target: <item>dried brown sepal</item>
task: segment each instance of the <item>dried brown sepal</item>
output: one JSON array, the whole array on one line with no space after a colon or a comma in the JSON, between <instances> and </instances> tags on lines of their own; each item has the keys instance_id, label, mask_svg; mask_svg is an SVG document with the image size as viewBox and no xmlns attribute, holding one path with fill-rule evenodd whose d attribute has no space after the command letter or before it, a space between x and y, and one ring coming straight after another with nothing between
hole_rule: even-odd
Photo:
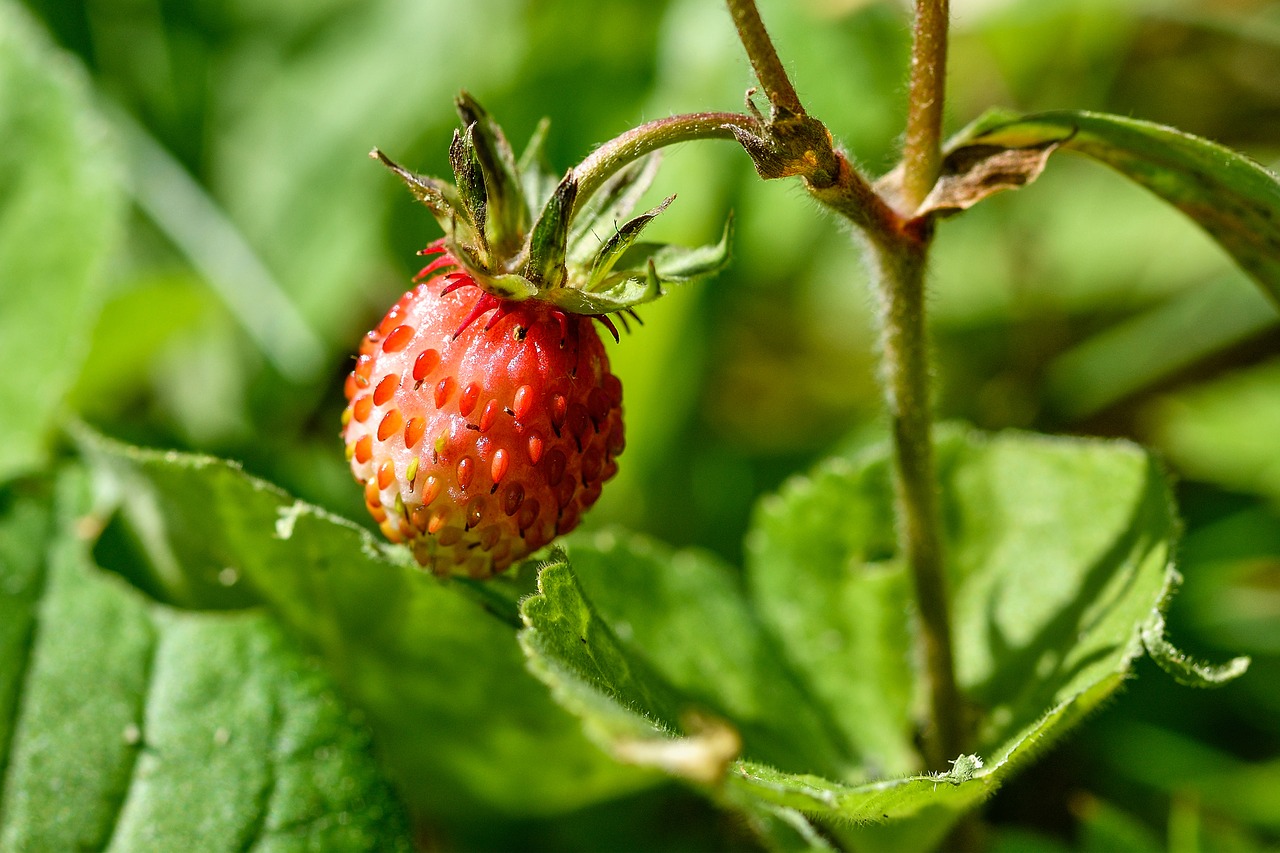
<instances>
[{"instance_id":1,"label":"dried brown sepal","mask_svg":"<svg viewBox=\"0 0 1280 853\"><path fill-rule=\"evenodd\" d=\"M984 144L964 145L947 152L943 161L941 175L928 195L907 218L918 219L962 211L997 193L1022 187L1038 178L1043 171L1051 154L1061 145L1061 141L1054 141L1018 148ZM876 190L890 201L901 198L902 168L898 167L876 183Z\"/></svg>"}]
</instances>

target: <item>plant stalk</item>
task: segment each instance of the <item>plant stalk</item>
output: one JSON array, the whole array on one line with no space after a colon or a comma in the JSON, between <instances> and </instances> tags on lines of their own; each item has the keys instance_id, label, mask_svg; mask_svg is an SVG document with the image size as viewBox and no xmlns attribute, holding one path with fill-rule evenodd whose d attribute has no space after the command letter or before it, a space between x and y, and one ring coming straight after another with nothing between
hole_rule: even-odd
<instances>
[{"instance_id":1,"label":"plant stalk","mask_svg":"<svg viewBox=\"0 0 1280 853\"><path fill-rule=\"evenodd\" d=\"M893 442L899 549L911 572L920 622L922 649L928 688L929 725L923 733L923 753L930 770L943 771L966 749L966 717L955 674L948 589L945 567L931 431L932 417L929 393L929 368L925 322L925 272L929 235L904 235L890 240L874 233L870 234L876 263L882 307L882 348L884 383Z\"/></svg>"},{"instance_id":2,"label":"plant stalk","mask_svg":"<svg viewBox=\"0 0 1280 853\"><path fill-rule=\"evenodd\" d=\"M740 133L757 134L761 132L760 124L753 116L727 112L702 112L678 115L652 121L631 129L598 147L573 170L578 180L575 208L592 196L609 177L630 163L666 146L701 139L737 139Z\"/></svg>"},{"instance_id":3,"label":"plant stalk","mask_svg":"<svg viewBox=\"0 0 1280 853\"><path fill-rule=\"evenodd\" d=\"M907 124L903 152L903 201L907 212L914 211L927 196L937 180L941 164L941 131L944 106L949 14L948 0L916 0L911 57Z\"/></svg>"},{"instance_id":4,"label":"plant stalk","mask_svg":"<svg viewBox=\"0 0 1280 853\"><path fill-rule=\"evenodd\" d=\"M816 183L804 165L817 146L786 146L782 134L795 119L822 127L805 114L759 16L754 0L726 0L747 54L774 110L766 131L778 151L789 152L789 165L761 168L761 157L752 155L765 178L802 174L811 196L844 216L868 237L877 272L882 305L883 365L886 399L892 426L899 549L911 572L919 615L928 693L929 721L923 734L924 758L931 770L945 771L967 746L967 716L957 684L932 443L928 353L925 317L925 270L932 234L931 222L910 216L935 184L941 165L941 122L944 103L948 17L948 0L916 0L908 120L904 151L903 211L895 210L890 200L878 193L821 130L833 166L820 170L825 181ZM818 134L811 133L804 141L817 142Z\"/></svg>"},{"instance_id":5,"label":"plant stalk","mask_svg":"<svg viewBox=\"0 0 1280 853\"><path fill-rule=\"evenodd\" d=\"M767 32L754 0L727 0L727 5L754 71L774 111L784 110L794 115L804 115L804 109Z\"/></svg>"}]
</instances>

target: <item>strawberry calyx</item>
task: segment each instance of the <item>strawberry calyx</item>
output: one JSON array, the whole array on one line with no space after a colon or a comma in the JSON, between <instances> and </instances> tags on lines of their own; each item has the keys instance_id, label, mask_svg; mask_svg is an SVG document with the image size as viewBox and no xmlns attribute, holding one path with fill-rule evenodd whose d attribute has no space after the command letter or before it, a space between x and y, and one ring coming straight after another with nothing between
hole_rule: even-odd
<instances>
[{"instance_id":1,"label":"strawberry calyx","mask_svg":"<svg viewBox=\"0 0 1280 853\"><path fill-rule=\"evenodd\" d=\"M442 238L420 251L419 255L442 255L418 272L412 280L419 282L440 274L446 283L438 295L442 297L465 287L480 287L479 282L467 271L443 272L451 267L457 268L459 264L448 252L446 241ZM483 328L488 332L506 316L516 309L522 300L504 299L485 291L476 301L470 311L450 337L456 339L469 327L487 313L493 312ZM584 315L602 324L617 343L621 340L617 327L605 313ZM556 308L550 313L559 321L563 334L567 334L568 317L565 311ZM630 308L625 308L624 312L639 323L641 318ZM624 314L619 312L618 317L629 332L629 325Z\"/></svg>"},{"instance_id":2,"label":"strawberry calyx","mask_svg":"<svg viewBox=\"0 0 1280 853\"><path fill-rule=\"evenodd\" d=\"M694 248L638 241L643 229L673 201L674 195L639 215L630 215L656 175L658 160L655 152L621 166L604 180L592 174L590 197L578 197L582 178L573 168L557 179L543 167L542 144L548 127L544 119L519 161L496 121L465 91L454 101L463 126L454 132L449 154L453 182L409 172L375 148L369 155L385 164L433 214L445 235L419 254L439 255L417 274L418 281L449 269L446 289L476 286L484 293L456 335L491 311L490 327L519 303L534 298L551 304L559 312L596 318L617 340L619 331L609 315L615 315L627 329L627 315L638 321L634 308L661 296L668 286L694 281L719 271L727 263L731 220L717 243Z\"/></svg>"}]
</instances>

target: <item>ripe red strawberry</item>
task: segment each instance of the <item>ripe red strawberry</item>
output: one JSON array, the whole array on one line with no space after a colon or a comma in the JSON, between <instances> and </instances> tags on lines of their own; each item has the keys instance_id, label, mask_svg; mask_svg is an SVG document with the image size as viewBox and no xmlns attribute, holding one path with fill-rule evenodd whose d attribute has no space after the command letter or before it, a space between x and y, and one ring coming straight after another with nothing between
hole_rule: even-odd
<instances>
[{"instance_id":1,"label":"ripe red strawberry","mask_svg":"<svg viewBox=\"0 0 1280 853\"><path fill-rule=\"evenodd\" d=\"M574 528L614 472L623 441L620 382L611 373L594 321L618 336L609 314L635 317L633 307L661 296L663 284L687 282L720 269L727 257L728 229L718 245L693 249L636 242L642 230L672 200L624 222L653 176L657 160L611 161L585 184L600 187L590 198L578 196L579 176L572 170L559 181L539 171L539 135L518 163L500 129L465 92L456 102L465 130L455 133L450 152L454 183L413 174L373 151L432 212L446 235L422 254L438 255L417 277L425 281L404 295L362 343L356 365L347 380L343 435L354 475L363 485L369 510L390 540L407 543L418 560L439 575L490 576Z\"/></svg>"},{"instance_id":2,"label":"ripe red strawberry","mask_svg":"<svg viewBox=\"0 0 1280 853\"><path fill-rule=\"evenodd\" d=\"M610 372L606 353L590 317L567 314L538 299L492 307L496 315L488 324L471 317L488 297L464 274L443 275L459 265L447 252L431 265L433 276L404 295L362 343L356 366L345 384L349 403L344 437L355 477L365 484L366 505L390 540L409 543L417 559L437 573L487 578L575 527L617 469L615 459L624 445L620 381Z\"/></svg>"}]
</instances>

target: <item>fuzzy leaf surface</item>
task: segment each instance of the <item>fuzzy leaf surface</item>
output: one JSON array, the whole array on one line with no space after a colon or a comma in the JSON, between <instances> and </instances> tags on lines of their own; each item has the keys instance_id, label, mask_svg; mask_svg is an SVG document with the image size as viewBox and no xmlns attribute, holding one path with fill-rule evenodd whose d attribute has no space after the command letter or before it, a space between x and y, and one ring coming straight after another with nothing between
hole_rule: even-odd
<instances>
[{"instance_id":1,"label":"fuzzy leaf surface","mask_svg":"<svg viewBox=\"0 0 1280 853\"><path fill-rule=\"evenodd\" d=\"M948 144L947 163L961 162L978 179L993 158L1009 157L1007 151L1029 151L1032 165L1013 186L1035 179L1043 165L1043 158L1055 150L1072 150L1104 163L1174 205L1214 238L1280 307L1280 178L1254 161L1214 142L1165 126L1124 117L1084 111L1059 111L1023 116L996 111L981 118ZM945 199L934 199L933 210L959 206ZM951 184L962 187L965 182L953 175Z\"/></svg>"},{"instance_id":2,"label":"fuzzy leaf surface","mask_svg":"<svg viewBox=\"0 0 1280 853\"><path fill-rule=\"evenodd\" d=\"M354 724L327 677L263 612L189 613L159 605L89 563L87 542L77 530L88 504L81 477L64 479L57 504L33 494L6 498L0 506L0 730L0 846L4 850L278 849L410 850L406 818L374 762L367 732Z\"/></svg>"},{"instance_id":3,"label":"fuzzy leaf surface","mask_svg":"<svg viewBox=\"0 0 1280 853\"><path fill-rule=\"evenodd\" d=\"M121 508L119 547L148 570L137 582L182 606L205 609L264 605L291 631L320 653L350 702L367 713L378 746L412 808L441 820L464 819L473 809L501 809L514 814L552 813L636 788L644 781L632 770L611 763L586 741L576 723L552 703L543 687L528 674L513 635L514 608L501 585L443 584L420 570L404 551L383 544L362 528L291 497L223 460L131 448L82 431L81 446Z\"/></svg>"},{"instance_id":4,"label":"fuzzy leaf surface","mask_svg":"<svg viewBox=\"0 0 1280 853\"><path fill-rule=\"evenodd\" d=\"M6 0L0 3L0 153L0 362L20 369L5 370L0 383L0 479L38 467L59 408L75 377L100 296L103 266L115 242L123 212L121 171L117 152L107 138L104 124L91 108L89 89L81 69L67 56L58 52L21 7Z\"/></svg>"},{"instance_id":5,"label":"fuzzy leaf surface","mask_svg":"<svg viewBox=\"0 0 1280 853\"><path fill-rule=\"evenodd\" d=\"M718 797L829 820L833 831L855 844L918 848L935 844L958 816L988 796L1042 747L1078 722L1121 684L1154 624L1171 574L1169 554L1176 527L1163 474L1145 452L1129 444L1058 440L1019 434L988 436L949 431L939 439L938 451L959 677L978 714L971 755L958 756L948 774L923 774L912 742L921 700L912 659L913 629L906 570L896 554L889 461L882 449L853 461L838 458L761 503L748 544L747 594L738 589L731 575L698 555L670 554L615 536L571 539L567 559L543 568L539 594L525 601L523 643L535 671L606 749L625 758L630 741L667 739L694 752L719 727L739 734L742 753L725 767Z\"/></svg>"}]
</instances>

